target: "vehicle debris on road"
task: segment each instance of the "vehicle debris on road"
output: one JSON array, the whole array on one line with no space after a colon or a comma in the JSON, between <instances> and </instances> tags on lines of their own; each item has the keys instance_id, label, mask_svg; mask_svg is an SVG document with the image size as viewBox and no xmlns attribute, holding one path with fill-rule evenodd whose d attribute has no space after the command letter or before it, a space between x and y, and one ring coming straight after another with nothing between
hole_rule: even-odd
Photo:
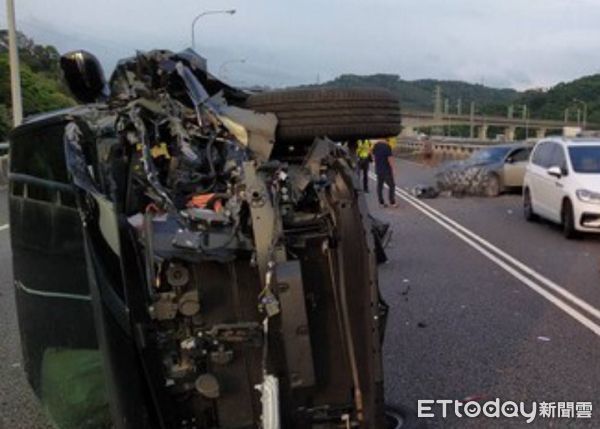
<instances>
[{"instance_id":1,"label":"vehicle debris on road","mask_svg":"<svg viewBox=\"0 0 600 429\"><path fill-rule=\"evenodd\" d=\"M436 174L436 185L439 192L449 191L455 196L479 196L496 197L506 189L522 186L528 157L532 146L525 144L504 144L502 145L495 145L476 151L467 160L447 162L441 166Z\"/></svg>"}]
</instances>

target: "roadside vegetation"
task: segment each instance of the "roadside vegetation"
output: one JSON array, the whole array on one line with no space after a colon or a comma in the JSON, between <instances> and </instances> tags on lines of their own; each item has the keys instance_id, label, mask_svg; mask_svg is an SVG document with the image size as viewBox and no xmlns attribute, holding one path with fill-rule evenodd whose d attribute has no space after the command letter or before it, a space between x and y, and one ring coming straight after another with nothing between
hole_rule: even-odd
<instances>
[{"instance_id":1,"label":"roadside vegetation","mask_svg":"<svg viewBox=\"0 0 600 429\"><path fill-rule=\"evenodd\" d=\"M18 39L19 55L21 63L21 79L24 116L71 106L75 104L68 91L62 82L59 61L60 56L55 47L38 45L20 33ZM11 127L11 109L10 72L7 48L8 44L6 31L0 31L0 141L5 140Z\"/></svg>"},{"instance_id":2,"label":"roadside vegetation","mask_svg":"<svg viewBox=\"0 0 600 429\"><path fill-rule=\"evenodd\" d=\"M345 74L323 84L310 86L333 87L340 88L358 86L373 87L377 86L389 89L400 95L403 108L419 110L433 110L435 86L441 86L442 100L449 99L449 112L457 114L459 98L461 102L461 112L468 115L471 101L475 102L477 114L506 116L508 112L509 106L513 106L513 114L515 118L522 117L523 105L527 106L528 116L532 118L562 120L565 116L565 109L569 109L568 118L572 121L577 120L577 109L581 110L579 119L583 120L583 102L587 103L587 123L600 123L600 74L583 77L568 83L560 83L549 89L535 89L521 92L511 89L500 89L465 82L428 79L410 81L401 79L398 75L388 74L378 74L364 76Z\"/></svg>"}]
</instances>

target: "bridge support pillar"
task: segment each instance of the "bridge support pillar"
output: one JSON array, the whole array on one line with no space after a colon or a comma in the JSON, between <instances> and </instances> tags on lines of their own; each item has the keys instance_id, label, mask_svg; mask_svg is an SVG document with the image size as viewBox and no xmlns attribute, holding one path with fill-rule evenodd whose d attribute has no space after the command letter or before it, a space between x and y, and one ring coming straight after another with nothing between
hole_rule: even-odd
<instances>
[{"instance_id":1,"label":"bridge support pillar","mask_svg":"<svg viewBox=\"0 0 600 429\"><path fill-rule=\"evenodd\" d=\"M536 131L536 138L541 139L545 137L547 132L547 129L545 128L537 128Z\"/></svg>"},{"instance_id":2,"label":"bridge support pillar","mask_svg":"<svg viewBox=\"0 0 600 429\"><path fill-rule=\"evenodd\" d=\"M506 127L504 130L504 135L506 140L509 141L514 141L515 139L515 137L516 127L510 126L512 127Z\"/></svg>"},{"instance_id":3,"label":"bridge support pillar","mask_svg":"<svg viewBox=\"0 0 600 429\"><path fill-rule=\"evenodd\" d=\"M487 139L488 126L487 125L483 125L483 126L478 127L477 135L478 139L483 140Z\"/></svg>"}]
</instances>

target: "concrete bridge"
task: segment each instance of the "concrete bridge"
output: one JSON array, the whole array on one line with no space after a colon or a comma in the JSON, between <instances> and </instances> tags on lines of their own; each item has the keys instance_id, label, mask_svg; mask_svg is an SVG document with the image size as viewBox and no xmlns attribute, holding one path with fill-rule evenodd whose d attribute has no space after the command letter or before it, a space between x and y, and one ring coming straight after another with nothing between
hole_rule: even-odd
<instances>
[{"instance_id":1,"label":"concrete bridge","mask_svg":"<svg viewBox=\"0 0 600 429\"><path fill-rule=\"evenodd\" d=\"M463 114L451 114L406 110L402 110L402 120L403 130L402 135L407 137L414 136L417 128L458 126L462 126L466 125L471 127L471 137L476 137L479 139L487 139L489 127L502 127L505 139L511 141L515 139L515 133L518 128L523 128L529 130L534 130L537 138L542 138L551 130L560 130L561 134L564 127L581 127L582 124L574 121L567 121L549 120L513 118L498 116L475 115ZM587 128L597 129L600 128L600 124L587 124Z\"/></svg>"}]
</instances>

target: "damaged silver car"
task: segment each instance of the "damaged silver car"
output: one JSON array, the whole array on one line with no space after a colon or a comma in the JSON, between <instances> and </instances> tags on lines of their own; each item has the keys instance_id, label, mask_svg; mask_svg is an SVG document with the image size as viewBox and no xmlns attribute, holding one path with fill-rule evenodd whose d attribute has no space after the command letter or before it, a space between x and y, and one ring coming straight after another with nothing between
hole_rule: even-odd
<instances>
[{"instance_id":1,"label":"damaged silver car","mask_svg":"<svg viewBox=\"0 0 600 429\"><path fill-rule=\"evenodd\" d=\"M378 89L290 90L251 95L223 83L207 72L205 61L191 50L177 54L157 49L120 62L107 85L97 59L83 50L64 55L60 62L71 90L82 104L74 108L29 119L11 134L10 212L16 297L26 371L33 387L56 425L63 428L107 427L128 428L400 428L403 412L385 407L381 352L387 309L379 294L376 261L383 225L371 222L363 195L358 189L351 158L343 147L333 141L394 135L400 131L399 101L392 94Z\"/></svg>"},{"instance_id":2,"label":"damaged silver car","mask_svg":"<svg viewBox=\"0 0 600 429\"><path fill-rule=\"evenodd\" d=\"M507 190L522 187L527 163L532 149L531 145L524 143L514 143L516 144L495 145L475 151L468 159L460 161L453 161L443 164L437 172L435 177L438 191L449 192L455 195L469 195L495 197Z\"/></svg>"}]
</instances>

